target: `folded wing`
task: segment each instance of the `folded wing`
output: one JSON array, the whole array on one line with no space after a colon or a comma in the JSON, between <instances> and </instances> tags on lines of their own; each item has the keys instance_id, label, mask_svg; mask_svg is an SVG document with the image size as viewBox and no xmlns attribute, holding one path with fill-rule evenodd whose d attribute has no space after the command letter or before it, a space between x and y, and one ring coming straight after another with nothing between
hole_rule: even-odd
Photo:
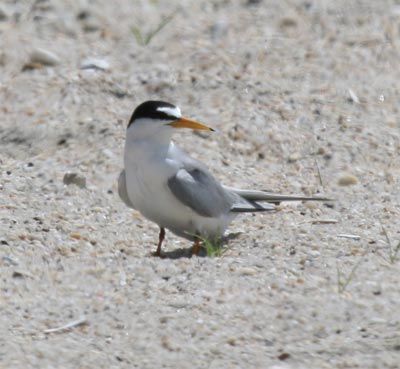
<instances>
[{"instance_id":1,"label":"folded wing","mask_svg":"<svg viewBox=\"0 0 400 369\"><path fill-rule=\"evenodd\" d=\"M275 206L271 204L264 204L262 205L251 199L247 199L229 189L224 187L207 171L201 167L181 168L176 174L168 180L168 187L178 200L189 207L199 215L207 217L217 217L223 214L243 212L254 212L274 210Z\"/></svg>"},{"instance_id":2,"label":"folded wing","mask_svg":"<svg viewBox=\"0 0 400 369\"><path fill-rule=\"evenodd\" d=\"M199 168L183 168L178 170L175 175L168 179L168 187L177 199L182 203L190 208L198 214L205 217L217 217L225 213L228 213L234 201L227 191L215 180L213 176L206 171Z\"/></svg>"}]
</instances>

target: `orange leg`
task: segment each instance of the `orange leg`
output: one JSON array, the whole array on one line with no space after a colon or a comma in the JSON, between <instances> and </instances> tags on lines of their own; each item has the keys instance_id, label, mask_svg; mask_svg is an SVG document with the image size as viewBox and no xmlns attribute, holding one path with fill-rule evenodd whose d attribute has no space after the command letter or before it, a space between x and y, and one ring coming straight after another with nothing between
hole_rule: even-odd
<instances>
[{"instance_id":1,"label":"orange leg","mask_svg":"<svg viewBox=\"0 0 400 369\"><path fill-rule=\"evenodd\" d=\"M201 246L200 244L200 240L197 238L195 238L193 246L191 252L192 256L195 255L197 255L197 253Z\"/></svg>"},{"instance_id":2,"label":"orange leg","mask_svg":"<svg viewBox=\"0 0 400 369\"><path fill-rule=\"evenodd\" d=\"M156 252L153 253L153 256L162 257L161 254L161 248L165 235L165 229L161 227L160 228L159 239L158 246Z\"/></svg>"}]
</instances>

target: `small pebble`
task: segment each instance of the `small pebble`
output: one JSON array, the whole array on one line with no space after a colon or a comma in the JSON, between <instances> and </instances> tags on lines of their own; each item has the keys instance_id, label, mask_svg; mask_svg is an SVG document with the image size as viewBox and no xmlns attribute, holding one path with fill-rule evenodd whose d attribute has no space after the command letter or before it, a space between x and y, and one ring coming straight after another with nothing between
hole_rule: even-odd
<instances>
[{"instance_id":1,"label":"small pebble","mask_svg":"<svg viewBox=\"0 0 400 369\"><path fill-rule=\"evenodd\" d=\"M291 163L293 163L299 160L300 158L301 160L301 154L298 152L294 152L296 153L292 153L288 158L288 162Z\"/></svg>"},{"instance_id":2,"label":"small pebble","mask_svg":"<svg viewBox=\"0 0 400 369\"><path fill-rule=\"evenodd\" d=\"M8 13L4 8L0 7L0 21L5 21L9 18L9 14Z\"/></svg>"},{"instance_id":3,"label":"small pebble","mask_svg":"<svg viewBox=\"0 0 400 369\"><path fill-rule=\"evenodd\" d=\"M357 104L360 104L360 101L358 97L353 90L349 88L348 90L349 96L349 101Z\"/></svg>"},{"instance_id":4,"label":"small pebble","mask_svg":"<svg viewBox=\"0 0 400 369\"><path fill-rule=\"evenodd\" d=\"M66 185L74 184L81 188L85 188L86 186L86 179L84 176L77 173L67 173L64 175L63 182Z\"/></svg>"},{"instance_id":5,"label":"small pebble","mask_svg":"<svg viewBox=\"0 0 400 369\"><path fill-rule=\"evenodd\" d=\"M297 20L295 18L291 17L284 17L280 22L280 27L283 28L288 28L297 27Z\"/></svg>"},{"instance_id":6,"label":"small pebble","mask_svg":"<svg viewBox=\"0 0 400 369\"><path fill-rule=\"evenodd\" d=\"M282 352L278 357L279 360L283 361L284 360L288 360L286 359L290 358L290 354L286 352Z\"/></svg>"},{"instance_id":7,"label":"small pebble","mask_svg":"<svg viewBox=\"0 0 400 369\"><path fill-rule=\"evenodd\" d=\"M24 274L22 272L18 271L14 271L12 275L13 278L23 278L24 276Z\"/></svg>"},{"instance_id":8,"label":"small pebble","mask_svg":"<svg viewBox=\"0 0 400 369\"><path fill-rule=\"evenodd\" d=\"M305 202L304 205L306 208L310 209L314 210L312 209L317 209L318 207L318 206L316 202Z\"/></svg>"},{"instance_id":9,"label":"small pebble","mask_svg":"<svg viewBox=\"0 0 400 369\"><path fill-rule=\"evenodd\" d=\"M93 58L89 58L84 60L83 60L80 66L80 69L89 69L106 70L110 68L110 65L107 61L103 59Z\"/></svg>"},{"instance_id":10,"label":"small pebble","mask_svg":"<svg viewBox=\"0 0 400 369\"><path fill-rule=\"evenodd\" d=\"M60 58L55 54L47 50L39 48L35 48L31 53L30 57L30 61L28 64L30 63L34 65L37 64L43 65L52 66L56 65L60 63Z\"/></svg>"},{"instance_id":11,"label":"small pebble","mask_svg":"<svg viewBox=\"0 0 400 369\"><path fill-rule=\"evenodd\" d=\"M373 294L377 296L382 294L382 290L381 286L375 286L372 291Z\"/></svg>"},{"instance_id":12,"label":"small pebble","mask_svg":"<svg viewBox=\"0 0 400 369\"><path fill-rule=\"evenodd\" d=\"M250 276L258 274L258 272L257 270L252 268L248 268L244 267L237 270L240 275L246 276Z\"/></svg>"},{"instance_id":13,"label":"small pebble","mask_svg":"<svg viewBox=\"0 0 400 369\"><path fill-rule=\"evenodd\" d=\"M78 239L77 240L82 238L82 237L80 233L71 233L70 237L74 239Z\"/></svg>"},{"instance_id":14,"label":"small pebble","mask_svg":"<svg viewBox=\"0 0 400 369\"><path fill-rule=\"evenodd\" d=\"M338 185L343 186L349 186L354 185L358 183L358 181L357 177L351 174L343 174L338 180Z\"/></svg>"}]
</instances>

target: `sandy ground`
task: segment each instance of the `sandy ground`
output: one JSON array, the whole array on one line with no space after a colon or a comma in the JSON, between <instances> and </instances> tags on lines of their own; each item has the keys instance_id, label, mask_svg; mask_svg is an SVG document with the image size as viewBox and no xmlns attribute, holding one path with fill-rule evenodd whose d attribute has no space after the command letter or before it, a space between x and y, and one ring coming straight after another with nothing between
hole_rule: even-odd
<instances>
[{"instance_id":1,"label":"sandy ground","mask_svg":"<svg viewBox=\"0 0 400 369\"><path fill-rule=\"evenodd\" d=\"M400 368L400 255L394 251L400 240L400 117L400 3L394 0L366 1L128 1L27 1L0 1L0 368ZM162 99L179 105L184 114L215 127L219 132L202 137L186 130L175 137L181 146L207 165L223 183L295 194L324 194L338 199L332 207L325 204L283 204L277 213L241 216L228 230L237 234L222 257L198 257L161 260L150 256L156 244L158 227L126 207L117 196L116 180L121 168L126 123L135 105L149 99ZM70 171L86 178L86 187L63 184L63 176ZM191 247L189 243L167 233L166 251ZM39 47L56 55L45 60L30 55ZM99 69L83 68L88 58L100 59ZM146 38L169 15L165 27L147 42ZM72 328L47 331L72 323Z\"/></svg>"}]
</instances>

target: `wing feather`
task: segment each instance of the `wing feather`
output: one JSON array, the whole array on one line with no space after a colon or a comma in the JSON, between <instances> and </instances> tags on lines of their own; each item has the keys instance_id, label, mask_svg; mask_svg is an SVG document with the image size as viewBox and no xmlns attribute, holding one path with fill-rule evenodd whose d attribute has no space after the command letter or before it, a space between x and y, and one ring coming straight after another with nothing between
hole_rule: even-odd
<instances>
[{"instance_id":1,"label":"wing feather","mask_svg":"<svg viewBox=\"0 0 400 369\"><path fill-rule=\"evenodd\" d=\"M171 191L178 200L190 208L198 214L205 217L217 217L228 212L233 204L233 199L229 192L224 189L215 179L211 174L199 167L195 168L180 168L175 175L168 179L168 186Z\"/></svg>"},{"instance_id":2,"label":"wing feather","mask_svg":"<svg viewBox=\"0 0 400 369\"><path fill-rule=\"evenodd\" d=\"M320 196L301 196L280 194L263 191L250 189L250 190L224 186L225 190L233 192L245 199L249 201L263 201L271 203L278 204L285 201L318 201L329 202L334 200L329 198Z\"/></svg>"}]
</instances>

